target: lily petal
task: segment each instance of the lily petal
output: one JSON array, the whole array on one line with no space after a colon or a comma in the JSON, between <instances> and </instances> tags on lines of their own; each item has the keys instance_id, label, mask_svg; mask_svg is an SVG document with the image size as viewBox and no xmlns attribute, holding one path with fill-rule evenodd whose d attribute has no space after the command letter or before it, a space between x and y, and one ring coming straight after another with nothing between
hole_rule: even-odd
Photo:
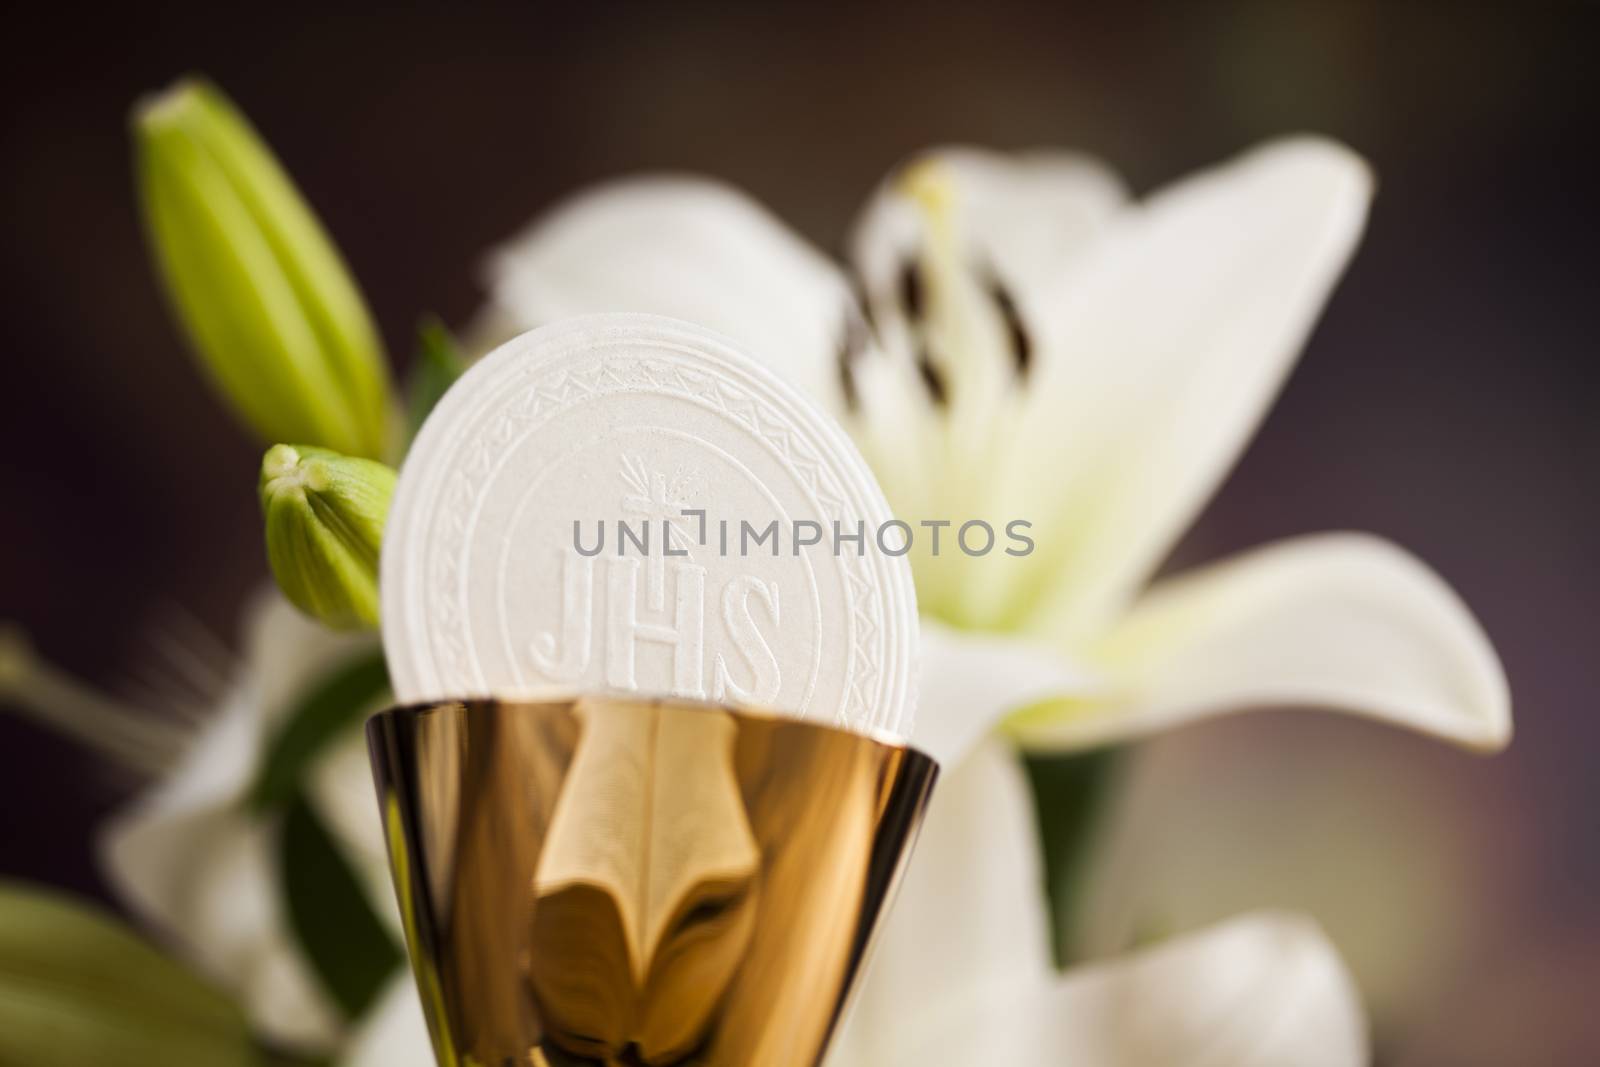
<instances>
[{"instance_id":1,"label":"lily petal","mask_svg":"<svg viewBox=\"0 0 1600 1067\"><path fill-rule=\"evenodd\" d=\"M436 1067L431 1041L410 968L402 969L352 1035L345 1054L340 1060L342 1067Z\"/></svg>"},{"instance_id":2,"label":"lily petal","mask_svg":"<svg viewBox=\"0 0 1600 1067\"><path fill-rule=\"evenodd\" d=\"M1015 752L999 739L991 739L946 772L934 797L903 885L874 946L858 998L837 1044L836 1063L880 1064L911 1040L914 1020L957 1006L975 989L1047 982L1052 966L1048 955L1049 929L1031 797Z\"/></svg>"},{"instance_id":3,"label":"lily petal","mask_svg":"<svg viewBox=\"0 0 1600 1067\"><path fill-rule=\"evenodd\" d=\"M1123 698L1088 711L1060 713L1047 707L1031 710L1014 722L1018 738L1028 747L1072 749L1137 737L1202 717L1251 708L1298 706L1344 711L1394 723L1487 752L1504 747L1511 735L1510 695L1503 670L1489 641L1464 604L1436 574L1402 549L1368 534L1313 535L1283 542L1156 584L1093 650L1088 660L1120 680Z\"/></svg>"},{"instance_id":4,"label":"lily petal","mask_svg":"<svg viewBox=\"0 0 1600 1067\"><path fill-rule=\"evenodd\" d=\"M1360 1067L1368 1061L1366 1029L1357 993L1333 946L1311 920L1290 914L1268 912L1241 917L1118 960L1077 970L1052 984L991 992L968 1003L964 1009L920 1016L915 1047L885 1063L898 1067L994 1063L1032 1063L1082 1067Z\"/></svg>"},{"instance_id":5,"label":"lily petal","mask_svg":"<svg viewBox=\"0 0 1600 1067\"><path fill-rule=\"evenodd\" d=\"M1003 457L992 465L992 513L1033 519L1039 546L1030 567L973 567L966 594L969 625L1026 625L1072 641L1094 632L1131 600L1225 475L1277 392L1363 230L1373 180L1362 159L1333 142L1304 138L1273 143L1165 189L1120 216L1056 293L1043 325L1047 352Z\"/></svg>"},{"instance_id":6,"label":"lily petal","mask_svg":"<svg viewBox=\"0 0 1600 1067\"><path fill-rule=\"evenodd\" d=\"M953 629L926 615L920 623L921 672L914 743L946 767L955 766L1007 713L1050 699L1082 700L1100 692L1102 684L1054 649L1026 638Z\"/></svg>"},{"instance_id":7,"label":"lily petal","mask_svg":"<svg viewBox=\"0 0 1600 1067\"><path fill-rule=\"evenodd\" d=\"M579 195L542 217L490 258L487 268L494 317L524 330L555 320L593 312L624 311L659 314L698 323L721 332L832 411L841 411L844 397L839 364L855 303L839 270L747 195L716 181L691 177L652 176L615 181Z\"/></svg>"}]
</instances>

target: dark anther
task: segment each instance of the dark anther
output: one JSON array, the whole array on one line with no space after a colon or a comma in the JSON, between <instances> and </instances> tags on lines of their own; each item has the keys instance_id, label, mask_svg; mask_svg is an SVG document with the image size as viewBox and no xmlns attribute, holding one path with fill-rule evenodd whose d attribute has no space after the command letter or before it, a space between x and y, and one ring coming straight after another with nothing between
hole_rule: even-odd
<instances>
[{"instance_id":1,"label":"dark anther","mask_svg":"<svg viewBox=\"0 0 1600 1067\"><path fill-rule=\"evenodd\" d=\"M846 313L837 359L839 374L847 410L854 411L859 408L859 396L856 382L854 365L866 350L868 342L869 328L858 313L851 310Z\"/></svg>"},{"instance_id":2,"label":"dark anther","mask_svg":"<svg viewBox=\"0 0 1600 1067\"><path fill-rule=\"evenodd\" d=\"M875 332L876 326L873 304L868 298L865 286L860 276L852 273L849 282L851 293L860 316L865 320L864 324L867 329ZM851 320L856 316L850 315Z\"/></svg>"},{"instance_id":3,"label":"dark anther","mask_svg":"<svg viewBox=\"0 0 1600 1067\"><path fill-rule=\"evenodd\" d=\"M917 356L917 368L929 392L931 398L936 406L943 407L948 406L948 389L942 373L933 362L928 352L924 350Z\"/></svg>"},{"instance_id":4,"label":"dark anther","mask_svg":"<svg viewBox=\"0 0 1600 1067\"><path fill-rule=\"evenodd\" d=\"M923 317L925 294L921 270L914 259L908 259L902 263L899 279L899 291L902 307L907 318L914 322L918 321Z\"/></svg>"},{"instance_id":5,"label":"dark anther","mask_svg":"<svg viewBox=\"0 0 1600 1067\"><path fill-rule=\"evenodd\" d=\"M1031 336L1024 324L1018 307L1012 294L992 272L987 279L988 292L1001 317L1019 377L1025 381L1031 369L1033 357L1033 349Z\"/></svg>"},{"instance_id":6,"label":"dark anther","mask_svg":"<svg viewBox=\"0 0 1600 1067\"><path fill-rule=\"evenodd\" d=\"M849 361L841 358L838 365L840 383L846 410L853 413L859 410L860 402L854 371Z\"/></svg>"}]
</instances>

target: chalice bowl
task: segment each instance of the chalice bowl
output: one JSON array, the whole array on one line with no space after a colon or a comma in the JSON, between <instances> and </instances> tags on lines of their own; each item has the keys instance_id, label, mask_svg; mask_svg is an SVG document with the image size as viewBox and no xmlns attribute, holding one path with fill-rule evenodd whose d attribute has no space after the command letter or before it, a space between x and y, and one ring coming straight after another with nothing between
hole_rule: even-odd
<instances>
[{"instance_id":1,"label":"chalice bowl","mask_svg":"<svg viewBox=\"0 0 1600 1067\"><path fill-rule=\"evenodd\" d=\"M937 774L935 761L903 744L793 718L688 701L607 695L519 701L463 700L393 708L371 718L367 730L392 871L414 972L439 1067L573 1067L577 1065L747 1067L815 1067L827 1050L905 864Z\"/></svg>"}]
</instances>

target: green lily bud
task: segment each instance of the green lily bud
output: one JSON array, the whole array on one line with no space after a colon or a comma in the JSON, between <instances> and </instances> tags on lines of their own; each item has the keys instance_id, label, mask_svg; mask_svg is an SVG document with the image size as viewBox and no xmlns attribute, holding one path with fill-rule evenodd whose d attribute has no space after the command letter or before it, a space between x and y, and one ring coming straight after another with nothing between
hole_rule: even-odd
<instances>
[{"instance_id":1,"label":"green lily bud","mask_svg":"<svg viewBox=\"0 0 1600 1067\"><path fill-rule=\"evenodd\" d=\"M148 233L173 308L208 375L239 416L266 441L300 440L351 455L381 458L390 442L390 388L375 325L339 254L284 170L242 115L215 87L188 79L137 106L133 119L137 178Z\"/></svg>"},{"instance_id":2,"label":"green lily bud","mask_svg":"<svg viewBox=\"0 0 1600 1067\"><path fill-rule=\"evenodd\" d=\"M116 1064L120 1067L262 1067L267 1060L254 1045L243 1013L211 984L162 954L112 916L61 894L12 883L0 883L0 1064Z\"/></svg>"},{"instance_id":3,"label":"green lily bud","mask_svg":"<svg viewBox=\"0 0 1600 1067\"><path fill-rule=\"evenodd\" d=\"M258 489L265 518L267 554L277 583L288 599L306 613L337 629L369 628L378 626L378 563L382 534L396 479L395 471L381 463L308 446L276 445L264 455Z\"/></svg>"}]
</instances>

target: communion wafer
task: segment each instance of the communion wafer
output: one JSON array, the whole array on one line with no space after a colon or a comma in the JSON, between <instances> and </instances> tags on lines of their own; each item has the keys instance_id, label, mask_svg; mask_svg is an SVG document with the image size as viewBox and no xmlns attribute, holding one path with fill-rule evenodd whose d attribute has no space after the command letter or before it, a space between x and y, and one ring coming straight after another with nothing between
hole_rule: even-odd
<instances>
[{"instance_id":1,"label":"communion wafer","mask_svg":"<svg viewBox=\"0 0 1600 1067\"><path fill-rule=\"evenodd\" d=\"M381 555L382 637L397 699L408 702L477 695L517 695L549 689L638 691L756 706L865 732L908 738L913 714L917 621L912 575L894 534L878 536L892 517L867 465L836 423L768 370L711 331L667 318L617 314L572 319L521 335L477 362L442 398L417 437L400 473Z\"/></svg>"}]
</instances>

